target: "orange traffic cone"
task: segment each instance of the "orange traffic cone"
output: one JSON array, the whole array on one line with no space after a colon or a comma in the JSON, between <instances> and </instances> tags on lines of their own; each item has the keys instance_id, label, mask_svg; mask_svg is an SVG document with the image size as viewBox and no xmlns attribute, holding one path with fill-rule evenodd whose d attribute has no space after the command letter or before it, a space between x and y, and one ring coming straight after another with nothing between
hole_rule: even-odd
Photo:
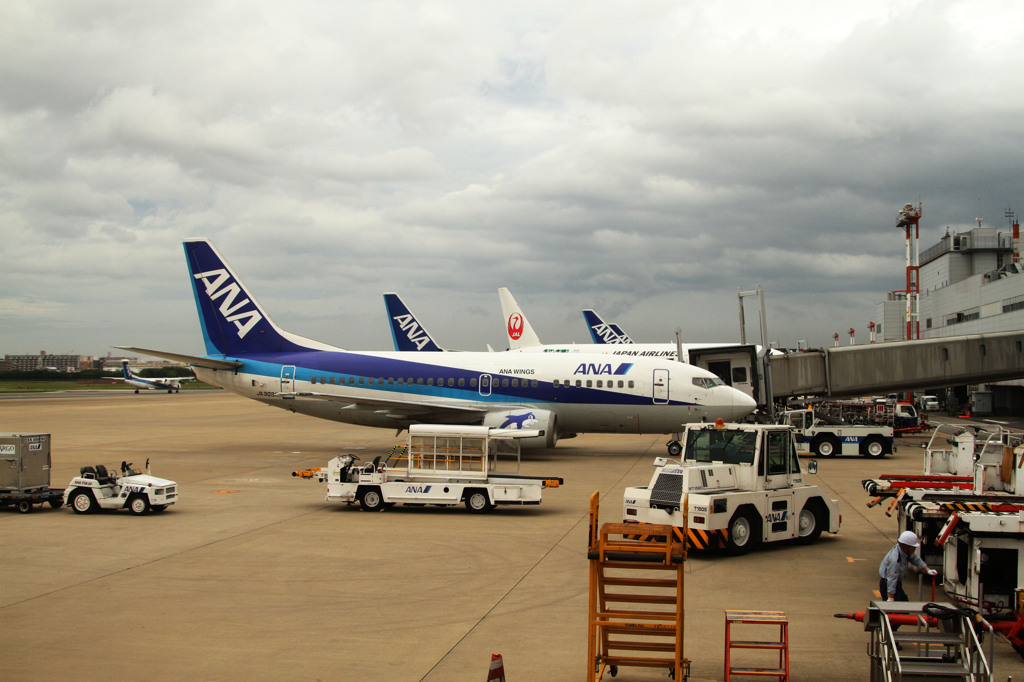
<instances>
[{"instance_id":1,"label":"orange traffic cone","mask_svg":"<svg viewBox=\"0 0 1024 682\"><path fill-rule=\"evenodd\" d=\"M492 654L492 658L488 675L487 682L505 682L505 676L502 655L500 654Z\"/></svg>"}]
</instances>

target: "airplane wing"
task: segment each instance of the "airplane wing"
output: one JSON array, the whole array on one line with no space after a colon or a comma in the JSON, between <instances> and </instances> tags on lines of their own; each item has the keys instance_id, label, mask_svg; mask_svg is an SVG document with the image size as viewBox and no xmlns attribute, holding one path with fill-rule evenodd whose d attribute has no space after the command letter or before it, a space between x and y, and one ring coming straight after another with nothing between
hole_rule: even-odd
<instances>
[{"instance_id":1,"label":"airplane wing","mask_svg":"<svg viewBox=\"0 0 1024 682\"><path fill-rule=\"evenodd\" d=\"M357 406L374 406L388 410L390 416L395 416L401 418L416 418L420 419L428 417L438 418L446 417L479 415L479 419L473 419L467 423L474 423L480 421L489 408L481 406L459 406L422 401L405 401L390 399L381 399L364 396L352 397L314 392L298 392L294 393L278 393L280 397L300 399L321 400L346 403L353 408Z\"/></svg>"},{"instance_id":2,"label":"airplane wing","mask_svg":"<svg viewBox=\"0 0 1024 682\"><path fill-rule=\"evenodd\" d=\"M199 356L172 353L156 350L133 347L115 347L123 350L166 359L200 367L217 370L234 369L242 366L242 362L235 360L221 360Z\"/></svg>"}]
</instances>

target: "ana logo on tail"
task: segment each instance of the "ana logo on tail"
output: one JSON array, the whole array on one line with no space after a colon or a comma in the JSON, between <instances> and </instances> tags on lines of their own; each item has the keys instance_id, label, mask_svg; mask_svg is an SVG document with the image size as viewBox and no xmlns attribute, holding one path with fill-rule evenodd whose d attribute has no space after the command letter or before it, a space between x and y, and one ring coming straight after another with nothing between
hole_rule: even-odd
<instances>
[{"instance_id":1,"label":"ana logo on tail","mask_svg":"<svg viewBox=\"0 0 1024 682\"><path fill-rule=\"evenodd\" d=\"M250 298L245 298L236 304L235 299L242 293L242 289L236 282L232 281L229 273L224 269L218 269L193 275L196 280L202 280L205 286L205 292L211 301L224 297L218 310L224 318L237 326L239 338L244 338L250 330L264 318L254 306L247 310L242 310L246 305L251 303Z\"/></svg>"},{"instance_id":2,"label":"ana logo on tail","mask_svg":"<svg viewBox=\"0 0 1024 682\"><path fill-rule=\"evenodd\" d=\"M409 341L415 345L421 350L432 341L429 336L422 328L411 314L406 315L399 315L392 317L399 329L405 332Z\"/></svg>"}]
</instances>

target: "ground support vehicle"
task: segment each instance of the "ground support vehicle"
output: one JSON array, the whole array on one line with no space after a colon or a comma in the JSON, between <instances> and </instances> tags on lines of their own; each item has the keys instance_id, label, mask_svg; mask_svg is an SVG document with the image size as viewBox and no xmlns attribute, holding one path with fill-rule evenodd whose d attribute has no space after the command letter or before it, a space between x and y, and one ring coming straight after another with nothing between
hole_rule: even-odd
<instances>
[{"instance_id":1,"label":"ground support vehicle","mask_svg":"<svg viewBox=\"0 0 1024 682\"><path fill-rule=\"evenodd\" d=\"M912 403L889 398L885 399L873 399L824 400L815 404L814 408L819 416L835 419L841 422L857 425L868 425L883 426L892 428L894 436L899 437L903 435L926 431L931 428L927 422L927 416L919 413Z\"/></svg>"},{"instance_id":2,"label":"ground support vehicle","mask_svg":"<svg viewBox=\"0 0 1024 682\"><path fill-rule=\"evenodd\" d=\"M36 504L48 504L55 509L63 504L63 490L50 488L50 434L40 434L0 433L0 507L14 506L22 513L30 513Z\"/></svg>"},{"instance_id":3,"label":"ground support vehicle","mask_svg":"<svg viewBox=\"0 0 1024 682\"><path fill-rule=\"evenodd\" d=\"M887 498L891 500L887 514L897 513L898 532L913 530L921 540L921 555L930 566L941 567L942 586L947 595L959 605L977 610L998 631L1005 635L1018 652L1024 655L1024 438L1003 429L987 432L949 425L938 428L925 449L924 474L903 476L893 474L863 481L865 489L876 497L867 504L872 507Z\"/></svg>"},{"instance_id":4,"label":"ground support vehicle","mask_svg":"<svg viewBox=\"0 0 1024 682\"><path fill-rule=\"evenodd\" d=\"M823 457L831 457L839 454L846 455L860 455L868 457L881 457L894 452L894 432L892 427L879 424L855 424L840 421L811 409L797 409L783 412L780 416L780 423L793 427L798 454L805 455L813 454Z\"/></svg>"},{"instance_id":5,"label":"ground support vehicle","mask_svg":"<svg viewBox=\"0 0 1024 682\"><path fill-rule=\"evenodd\" d=\"M761 543L793 539L808 543L816 540L822 532L838 533L840 518L837 501L827 498L817 486L807 484L797 456L792 427L782 425L752 424L717 424L688 424L683 435L681 462L661 457L654 460L655 471L648 486L626 488L624 495L623 521L639 523L638 533L643 533L642 524L663 524L678 527L692 548L701 549L723 546L739 555Z\"/></svg>"},{"instance_id":6,"label":"ground support vehicle","mask_svg":"<svg viewBox=\"0 0 1024 682\"><path fill-rule=\"evenodd\" d=\"M543 431L493 428L484 426L412 425L409 429L408 445L400 450L396 446L384 461L378 456L371 462L361 466L355 463L358 458L350 454L335 456L326 467L293 472L293 476L315 479L328 484L326 501L358 503L364 511L379 511L394 504L454 506L463 502L472 513L488 511L499 505L528 505L541 503L542 489L561 486L562 478L524 476L519 473L520 459L520 438L544 436Z\"/></svg>"},{"instance_id":7,"label":"ground support vehicle","mask_svg":"<svg viewBox=\"0 0 1024 682\"><path fill-rule=\"evenodd\" d=\"M119 475L109 473L105 464L81 467L80 475L72 479L64 493L64 503L80 514L92 513L101 509L128 509L132 514L141 515L150 511L162 512L178 500L178 485L173 481L159 478L132 468L132 463L122 462Z\"/></svg>"}]
</instances>

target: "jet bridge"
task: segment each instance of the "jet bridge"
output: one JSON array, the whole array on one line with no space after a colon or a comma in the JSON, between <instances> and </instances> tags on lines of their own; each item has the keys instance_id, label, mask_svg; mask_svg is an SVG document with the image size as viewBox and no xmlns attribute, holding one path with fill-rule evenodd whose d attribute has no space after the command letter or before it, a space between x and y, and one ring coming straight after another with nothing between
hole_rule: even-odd
<instances>
[{"instance_id":1,"label":"jet bridge","mask_svg":"<svg viewBox=\"0 0 1024 682\"><path fill-rule=\"evenodd\" d=\"M767 363L764 348L748 344L691 349L689 359L692 364L712 371L730 385L752 396L761 407L781 398L816 395L838 397L882 394L895 391L923 389L982 383L1024 378L1024 330L1016 331L832 348L790 353L769 353Z\"/></svg>"},{"instance_id":2,"label":"jet bridge","mask_svg":"<svg viewBox=\"0 0 1024 682\"><path fill-rule=\"evenodd\" d=\"M771 394L776 398L801 395L851 396L880 394L893 391L932 388L1024 378L1024 330L834 348L770 356Z\"/></svg>"}]
</instances>

